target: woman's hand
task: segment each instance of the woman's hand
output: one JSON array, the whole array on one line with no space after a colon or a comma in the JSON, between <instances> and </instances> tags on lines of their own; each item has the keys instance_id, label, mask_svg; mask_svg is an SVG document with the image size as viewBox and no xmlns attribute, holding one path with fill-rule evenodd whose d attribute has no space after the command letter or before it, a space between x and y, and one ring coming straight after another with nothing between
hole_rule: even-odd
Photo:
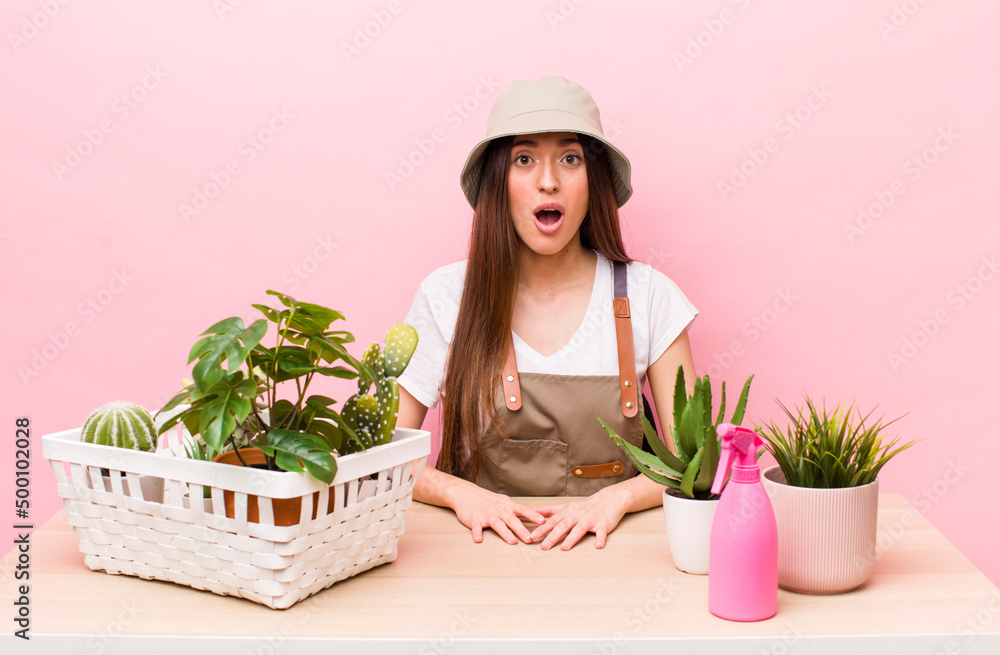
<instances>
[{"instance_id":1,"label":"woman's hand","mask_svg":"<svg viewBox=\"0 0 1000 655\"><path fill-rule=\"evenodd\" d=\"M526 543L532 543L531 534L522 522L522 518L540 525L546 521L545 516L537 510L514 501L507 496L489 491L469 482L467 487L463 485L452 494L452 506L459 521L471 530L473 542L482 543L484 528L491 528L510 545L518 544L518 539Z\"/></svg>"},{"instance_id":2,"label":"woman's hand","mask_svg":"<svg viewBox=\"0 0 1000 655\"><path fill-rule=\"evenodd\" d=\"M615 529L632 504L631 496L620 484L603 489L588 497L561 505L537 508L539 512L548 518L545 523L540 525L529 535L533 541L546 537L539 548L546 551L562 540L562 550L570 550L587 532L594 532L596 537L595 547L604 548L608 534Z\"/></svg>"},{"instance_id":3,"label":"woman's hand","mask_svg":"<svg viewBox=\"0 0 1000 655\"><path fill-rule=\"evenodd\" d=\"M482 543L484 527L492 529L509 544L517 544L519 538L526 543L531 543L530 533L521 520L523 518L540 525L546 521L545 516L535 509L513 501L510 497L486 490L473 483L439 471L426 465L415 483L413 498L417 501L453 509L461 523L471 530L474 543Z\"/></svg>"}]
</instances>

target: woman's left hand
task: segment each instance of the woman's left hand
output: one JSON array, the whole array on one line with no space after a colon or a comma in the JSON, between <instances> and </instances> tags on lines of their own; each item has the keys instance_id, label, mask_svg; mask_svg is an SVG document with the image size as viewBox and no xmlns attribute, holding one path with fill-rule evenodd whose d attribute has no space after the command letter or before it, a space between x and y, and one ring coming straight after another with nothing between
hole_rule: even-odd
<instances>
[{"instance_id":1,"label":"woman's left hand","mask_svg":"<svg viewBox=\"0 0 1000 655\"><path fill-rule=\"evenodd\" d=\"M617 485L603 489L588 497L561 505L540 507L536 510L547 518L546 522L535 529L531 534L532 543L536 543L545 536L540 548L545 551L562 541L562 550L568 550L590 531L596 534L595 548L604 548L608 533L615 529L630 506L632 501L628 492Z\"/></svg>"}]
</instances>

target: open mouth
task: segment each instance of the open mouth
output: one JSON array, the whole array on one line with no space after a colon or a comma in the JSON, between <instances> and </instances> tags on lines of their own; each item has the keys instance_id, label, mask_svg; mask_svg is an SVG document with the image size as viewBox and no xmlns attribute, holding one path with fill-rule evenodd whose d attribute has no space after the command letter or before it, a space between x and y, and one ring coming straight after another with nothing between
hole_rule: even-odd
<instances>
[{"instance_id":1,"label":"open mouth","mask_svg":"<svg viewBox=\"0 0 1000 655\"><path fill-rule=\"evenodd\" d=\"M551 234L558 230L562 222L563 217L563 213L560 209L550 208L544 208L535 212L536 225L541 232Z\"/></svg>"},{"instance_id":2,"label":"open mouth","mask_svg":"<svg viewBox=\"0 0 1000 655\"><path fill-rule=\"evenodd\" d=\"M562 213L557 210L550 210L542 210L536 213L536 219L544 225L554 225L560 221L562 217Z\"/></svg>"}]
</instances>

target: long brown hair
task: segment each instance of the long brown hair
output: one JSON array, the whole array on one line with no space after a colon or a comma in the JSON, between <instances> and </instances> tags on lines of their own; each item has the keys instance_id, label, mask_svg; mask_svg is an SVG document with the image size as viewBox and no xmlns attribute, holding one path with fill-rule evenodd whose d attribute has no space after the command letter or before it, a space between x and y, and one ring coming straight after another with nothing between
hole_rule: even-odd
<instances>
[{"instance_id":1,"label":"long brown hair","mask_svg":"<svg viewBox=\"0 0 1000 655\"><path fill-rule=\"evenodd\" d=\"M437 466L439 470L468 479L475 477L483 455L478 448L484 420L500 427L495 403L501 383L500 372L507 354L519 266L519 242L510 212L507 180L512 136L492 140L483 156L480 181L475 209L464 285L455 330L445 371L442 425L442 446ZM580 135L588 179L589 208L579 231L583 247L596 250L612 261L630 262L621 239L618 211L611 170L603 143L586 135Z\"/></svg>"}]
</instances>

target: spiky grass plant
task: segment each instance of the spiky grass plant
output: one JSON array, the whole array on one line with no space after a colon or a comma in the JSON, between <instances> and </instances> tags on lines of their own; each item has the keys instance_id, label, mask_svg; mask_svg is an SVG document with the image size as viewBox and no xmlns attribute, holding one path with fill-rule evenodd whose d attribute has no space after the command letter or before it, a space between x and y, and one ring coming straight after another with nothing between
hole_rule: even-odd
<instances>
[{"instance_id":1,"label":"spiky grass plant","mask_svg":"<svg viewBox=\"0 0 1000 655\"><path fill-rule=\"evenodd\" d=\"M778 400L779 405L790 421L784 430L772 421L758 428L765 441L765 448L775 459L790 486L815 488L840 488L861 486L874 481L882 468L890 459L915 443L910 442L897 446L899 438L888 439L884 434L885 429L899 418L885 423L883 418L872 421L873 411L863 415L852 402L843 401L833 410L819 409L807 394L804 407L797 407L794 413Z\"/></svg>"}]
</instances>

